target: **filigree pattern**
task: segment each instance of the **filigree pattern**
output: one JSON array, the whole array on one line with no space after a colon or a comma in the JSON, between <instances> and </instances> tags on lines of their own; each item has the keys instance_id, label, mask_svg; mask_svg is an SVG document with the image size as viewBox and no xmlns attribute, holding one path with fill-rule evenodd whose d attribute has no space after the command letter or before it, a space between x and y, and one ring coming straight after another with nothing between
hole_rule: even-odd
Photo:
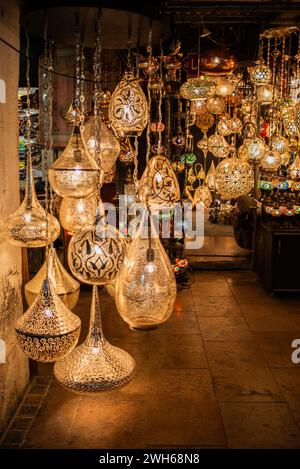
<instances>
[{"instance_id":1,"label":"filigree pattern","mask_svg":"<svg viewBox=\"0 0 300 469\"><path fill-rule=\"evenodd\" d=\"M43 282L41 290L34 302L25 313L25 314L18 319L15 325L18 343L26 354L32 359L45 362L50 362L54 361L68 353L76 344L79 338L81 322L79 318L69 310L59 298L47 277Z\"/></svg>"},{"instance_id":2,"label":"filigree pattern","mask_svg":"<svg viewBox=\"0 0 300 469\"><path fill-rule=\"evenodd\" d=\"M32 173L32 166L30 158L28 158L27 165L25 196L23 202L17 210L8 216L3 225L3 234L9 243L17 246L28 247L41 247L51 243L59 236L60 230L60 226L58 220L52 215L47 213L38 201L35 190L34 181Z\"/></svg>"},{"instance_id":3,"label":"filigree pattern","mask_svg":"<svg viewBox=\"0 0 300 469\"><path fill-rule=\"evenodd\" d=\"M215 156L219 158L224 158L228 155L230 151L230 147L223 135L216 134L212 134L208 139L208 148L211 153Z\"/></svg>"},{"instance_id":4,"label":"filigree pattern","mask_svg":"<svg viewBox=\"0 0 300 469\"><path fill-rule=\"evenodd\" d=\"M144 172L140 182L140 196L143 201L147 200L150 204L169 205L173 205L180 197L180 191L178 181L170 162L165 156L155 156L150 161Z\"/></svg>"},{"instance_id":5,"label":"filigree pattern","mask_svg":"<svg viewBox=\"0 0 300 469\"><path fill-rule=\"evenodd\" d=\"M69 354L61 360L57 361L54 367L54 374L59 383L65 388L73 392L81 394L93 394L111 391L122 387L129 383L133 378L135 373L135 361L127 352L110 344L103 335L101 316L97 287L94 285L92 300L89 332L84 343L77 347Z\"/></svg>"},{"instance_id":6,"label":"filigree pattern","mask_svg":"<svg viewBox=\"0 0 300 469\"><path fill-rule=\"evenodd\" d=\"M146 213L140 227L128 249L128 253L116 281L115 294L116 305L121 316L133 329L151 329L166 321L172 313L176 296L176 283L175 278L170 261L159 239L160 238L151 238L150 247L152 255L150 261L148 257L149 251L149 239L144 237L142 231L144 227ZM154 233L155 229L151 219L151 232Z\"/></svg>"},{"instance_id":7,"label":"filigree pattern","mask_svg":"<svg viewBox=\"0 0 300 469\"><path fill-rule=\"evenodd\" d=\"M243 160L235 158L227 158L218 164L216 170L215 181L217 190L223 198L228 200L232 198L236 198L242 195L245 195L249 193L253 187L254 177L252 168L250 164Z\"/></svg>"},{"instance_id":8,"label":"filigree pattern","mask_svg":"<svg viewBox=\"0 0 300 469\"><path fill-rule=\"evenodd\" d=\"M139 136L147 125L148 119L148 107L146 97L138 83L131 72L126 72L113 94L109 106L109 120L116 133L123 137L126 136Z\"/></svg>"},{"instance_id":9,"label":"filigree pattern","mask_svg":"<svg viewBox=\"0 0 300 469\"><path fill-rule=\"evenodd\" d=\"M180 88L180 93L183 98L191 100L198 99L207 99L215 93L216 87L216 82L207 77L201 76L200 77L192 78L188 79Z\"/></svg>"},{"instance_id":10,"label":"filigree pattern","mask_svg":"<svg viewBox=\"0 0 300 469\"><path fill-rule=\"evenodd\" d=\"M75 234L71 240L68 251L68 261L72 274L81 281L88 284L103 284L115 278L122 264L125 253L125 241L120 236L119 232L108 225L105 230L100 230L96 227L91 228L86 230L82 230Z\"/></svg>"},{"instance_id":11,"label":"filigree pattern","mask_svg":"<svg viewBox=\"0 0 300 469\"><path fill-rule=\"evenodd\" d=\"M262 61L258 61L254 67L248 67L249 75L250 73L250 78L253 83L257 85L262 85L270 83L270 82L272 78L272 72L270 68Z\"/></svg>"}]
</instances>

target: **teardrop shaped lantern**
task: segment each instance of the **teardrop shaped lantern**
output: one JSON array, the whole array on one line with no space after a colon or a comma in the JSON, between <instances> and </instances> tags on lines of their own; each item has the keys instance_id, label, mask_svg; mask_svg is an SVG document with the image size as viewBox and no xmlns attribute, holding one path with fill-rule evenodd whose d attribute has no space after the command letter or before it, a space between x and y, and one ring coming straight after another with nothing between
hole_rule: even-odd
<instances>
[{"instance_id":1,"label":"teardrop shaped lantern","mask_svg":"<svg viewBox=\"0 0 300 469\"><path fill-rule=\"evenodd\" d=\"M219 192L223 199L227 199L236 198L242 195L247 195L253 187L254 181L254 174L251 165L247 161L234 157L224 159L217 165L215 178L217 191Z\"/></svg>"},{"instance_id":2,"label":"teardrop shaped lantern","mask_svg":"<svg viewBox=\"0 0 300 469\"><path fill-rule=\"evenodd\" d=\"M82 229L85 229L86 227L94 224L96 219L97 197L95 193L88 196L80 198L68 197L63 197L60 205L59 212L59 219L61 224L64 229L73 234Z\"/></svg>"},{"instance_id":3,"label":"teardrop shaped lantern","mask_svg":"<svg viewBox=\"0 0 300 469\"><path fill-rule=\"evenodd\" d=\"M48 251L47 258L42 266L37 273L25 286L25 295L28 305L32 304L41 290L43 282L46 279L47 271L48 266L48 276L55 291L55 292L67 307L71 310L74 308L78 300L80 289L80 285L66 270L61 263L54 247L51 245Z\"/></svg>"},{"instance_id":4,"label":"teardrop shaped lantern","mask_svg":"<svg viewBox=\"0 0 300 469\"><path fill-rule=\"evenodd\" d=\"M83 283L100 285L106 283L115 279L123 262L126 249L126 245L125 240L117 229L112 226L107 224L102 221L102 208L98 207L97 219L94 225L83 229L77 232L71 239L68 249L68 263L71 271L74 276Z\"/></svg>"},{"instance_id":5,"label":"teardrop shaped lantern","mask_svg":"<svg viewBox=\"0 0 300 469\"><path fill-rule=\"evenodd\" d=\"M206 185L202 185L196 188L193 198L193 206L195 206L200 203L203 207L206 212L209 208L212 202L212 197L211 193L209 189Z\"/></svg>"},{"instance_id":6,"label":"teardrop shaped lantern","mask_svg":"<svg viewBox=\"0 0 300 469\"><path fill-rule=\"evenodd\" d=\"M3 234L6 240L12 245L26 247L41 247L51 243L59 236L60 230L60 226L58 220L52 215L46 212L39 202L35 190L31 159L29 156L27 162L25 196L23 201L18 209L7 217L3 225Z\"/></svg>"},{"instance_id":7,"label":"teardrop shaped lantern","mask_svg":"<svg viewBox=\"0 0 300 469\"><path fill-rule=\"evenodd\" d=\"M208 171L205 179L205 183L210 190L213 191L215 190L215 165L213 160Z\"/></svg>"},{"instance_id":8,"label":"teardrop shaped lantern","mask_svg":"<svg viewBox=\"0 0 300 469\"><path fill-rule=\"evenodd\" d=\"M110 100L108 114L111 125L119 137L129 137L140 136L147 124L149 115L147 99L137 80L135 80L132 70L124 73L124 75L121 81L116 88Z\"/></svg>"},{"instance_id":9,"label":"teardrop shaped lantern","mask_svg":"<svg viewBox=\"0 0 300 469\"><path fill-rule=\"evenodd\" d=\"M146 222L149 213L145 211L139 228L135 235L133 240L128 249L127 255L116 281L115 292L116 305L120 315L129 325L132 329L145 330L154 328L165 322L169 318L173 311L174 304L176 297L176 282L170 261L158 237L151 216L150 218L151 238L148 238L148 226Z\"/></svg>"},{"instance_id":10,"label":"teardrop shaped lantern","mask_svg":"<svg viewBox=\"0 0 300 469\"><path fill-rule=\"evenodd\" d=\"M15 325L17 340L24 353L34 360L44 362L53 362L69 353L76 345L79 337L81 324L80 318L71 312L56 294L49 278L45 278L43 282L40 292L35 300L23 316L18 319Z\"/></svg>"},{"instance_id":11,"label":"teardrop shaped lantern","mask_svg":"<svg viewBox=\"0 0 300 469\"><path fill-rule=\"evenodd\" d=\"M49 170L49 180L53 190L62 197L72 197L79 198L87 196L95 192L98 183L99 173L99 169L95 161L87 149L80 127L76 126L65 149L58 158L52 165Z\"/></svg>"},{"instance_id":12,"label":"teardrop shaped lantern","mask_svg":"<svg viewBox=\"0 0 300 469\"><path fill-rule=\"evenodd\" d=\"M132 356L125 351L109 343L103 334L100 307L98 293L98 287L94 286L93 288L89 331L84 343L75 348L73 351L61 360L57 361L54 367L54 374L59 383L65 388L70 391L81 394L96 394L113 390L118 389L126 385L133 379L135 372L135 361Z\"/></svg>"},{"instance_id":13,"label":"teardrop shaped lantern","mask_svg":"<svg viewBox=\"0 0 300 469\"><path fill-rule=\"evenodd\" d=\"M226 103L225 99L222 97L218 95L214 95L214 96L209 97L206 102L206 108L210 113L218 115L222 114L225 109Z\"/></svg>"},{"instance_id":14,"label":"teardrop shaped lantern","mask_svg":"<svg viewBox=\"0 0 300 469\"><path fill-rule=\"evenodd\" d=\"M100 116L99 119L100 139L99 144L99 156L101 163L101 168L104 172L105 175L109 174L118 157L120 153L120 146L119 142L111 130L109 129L102 116ZM97 143L95 124L95 118L93 117L88 120L84 130L83 135L85 139L87 147L90 153L96 161L96 154L95 154Z\"/></svg>"},{"instance_id":15,"label":"teardrop shaped lantern","mask_svg":"<svg viewBox=\"0 0 300 469\"><path fill-rule=\"evenodd\" d=\"M140 181L140 197L142 201L146 201L151 204L166 205L170 206L180 199L180 190L177 178L175 174L169 159L163 156L154 156L149 162L144 172Z\"/></svg>"}]
</instances>

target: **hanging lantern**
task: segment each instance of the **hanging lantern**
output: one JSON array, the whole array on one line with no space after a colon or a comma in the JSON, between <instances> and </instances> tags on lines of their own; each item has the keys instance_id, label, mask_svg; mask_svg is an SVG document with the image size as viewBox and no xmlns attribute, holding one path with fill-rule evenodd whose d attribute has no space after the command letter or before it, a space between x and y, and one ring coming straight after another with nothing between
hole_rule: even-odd
<instances>
[{"instance_id":1,"label":"hanging lantern","mask_svg":"<svg viewBox=\"0 0 300 469\"><path fill-rule=\"evenodd\" d=\"M192 100L204 100L208 98L214 94L216 89L216 82L210 78L202 76L193 78L189 78L180 88L180 92L181 96L185 99Z\"/></svg>"},{"instance_id":2,"label":"hanging lantern","mask_svg":"<svg viewBox=\"0 0 300 469\"><path fill-rule=\"evenodd\" d=\"M217 76L223 76L233 72L237 64L236 58L229 48L222 46L217 46L219 47L207 48L201 53L200 60L200 71L206 75Z\"/></svg>"},{"instance_id":3,"label":"hanging lantern","mask_svg":"<svg viewBox=\"0 0 300 469\"><path fill-rule=\"evenodd\" d=\"M286 133L289 137L299 137L298 128L296 124L296 121L291 119L283 119L283 123L284 129Z\"/></svg>"},{"instance_id":4,"label":"hanging lantern","mask_svg":"<svg viewBox=\"0 0 300 469\"><path fill-rule=\"evenodd\" d=\"M182 162L183 162L188 166L192 166L195 162L197 158L195 154L192 152L187 152L189 153L185 153L180 156Z\"/></svg>"},{"instance_id":5,"label":"hanging lantern","mask_svg":"<svg viewBox=\"0 0 300 469\"><path fill-rule=\"evenodd\" d=\"M218 115L223 113L225 109L226 103L223 97L216 95L209 97L206 102L206 109L213 114L217 114Z\"/></svg>"},{"instance_id":6,"label":"hanging lantern","mask_svg":"<svg viewBox=\"0 0 300 469\"><path fill-rule=\"evenodd\" d=\"M273 136L271 140L271 149L277 152L281 155L289 151L289 143L287 139L279 134L277 134Z\"/></svg>"},{"instance_id":7,"label":"hanging lantern","mask_svg":"<svg viewBox=\"0 0 300 469\"><path fill-rule=\"evenodd\" d=\"M244 142L238 149L237 153L239 158L244 160L248 160L248 151L247 142L244 141Z\"/></svg>"},{"instance_id":8,"label":"hanging lantern","mask_svg":"<svg viewBox=\"0 0 300 469\"><path fill-rule=\"evenodd\" d=\"M248 71L250 75L250 78L253 83L257 85L264 85L270 83L270 82L272 78L272 72L268 66L266 65L262 59L259 59L255 64L253 67L248 67Z\"/></svg>"},{"instance_id":9,"label":"hanging lantern","mask_svg":"<svg viewBox=\"0 0 300 469\"><path fill-rule=\"evenodd\" d=\"M103 108L108 108L111 97L111 91L107 89L102 89L100 93L100 107Z\"/></svg>"},{"instance_id":10,"label":"hanging lantern","mask_svg":"<svg viewBox=\"0 0 300 469\"><path fill-rule=\"evenodd\" d=\"M279 153L278 152L267 149L263 155L260 161L260 167L262 171L269 172L276 172L279 167L281 162L281 158Z\"/></svg>"},{"instance_id":11,"label":"hanging lantern","mask_svg":"<svg viewBox=\"0 0 300 469\"><path fill-rule=\"evenodd\" d=\"M262 85L258 87L257 93L257 97L258 101L262 104L267 104L271 103L276 100L277 96L277 90L273 85L267 84L266 85Z\"/></svg>"},{"instance_id":12,"label":"hanging lantern","mask_svg":"<svg viewBox=\"0 0 300 469\"><path fill-rule=\"evenodd\" d=\"M299 133L300 131L300 103L296 103L294 106L294 117Z\"/></svg>"},{"instance_id":13,"label":"hanging lantern","mask_svg":"<svg viewBox=\"0 0 300 469\"><path fill-rule=\"evenodd\" d=\"M151 204L168 205L173 205L180 197L180 190L178 182L170 161L165 156L154 156L149 162L144 172L140 181L140 197L142 201L146 201Z\"/></svg>"},{"instance_id":14,"label":"hanging lantern","mask_svg":"<svg viewBox=\"0 0 300 469\"><path fill-rule=\"evenodd\" d=\"M208 139L206 135L204 135L197 143L197 148L201 150L203 153L207 153L209 149L208 148Z\"/></svg>"},{"instance_id":15,"label":"hanging lantern","mask_svg":"<svg viewBox=\"0 0 300 469\"><path fill-rule=\"evenodd\" d=\"M38 295L25 314L18 319L15 325L17 341L24 353L34 360L44 362L53 362L64 356L74 348L79 338L81 322L79 318L68 309L55 292L50 280L47 278L43 280L41 289Z\"/></svg>"},{"instance_id":16,"label":"hanging lantern","mask_svg":"<svg viewBox=\"0 0 300 469\"><path fill-rule=\"evenodd\" d=\"M281 166L288 166L291 156L289 152L285 152L287 153L284 153L280 155L281 157Z\"/></svg>"},{"instance_id":17,"label":"hanging lantern","mask_svg":"<svg viewBox=\"0 0 300 469\"><path fill-rule=\"evenodd\" d=\"M291 179L299 179L300 177L300 159L298 153L294 161L290 166L289 168L289 172Z\"/></svg>"},{"instance_id":18,"label":"hanging lantern","mask_svg":"<svg viewBox=\"0 0 300 469\"><path fill-rule=\"evenodd\" d=\"M197 99L198 100L192 100L190 106L190 112L191 114L200 115L205 112L206 108L206 105L205 100L201 100Z\"/></svg>"},{"instance_id":19,"label":"hanging lantern","mask_svg":"<svg viewBox=\"0 0 300 469\"><path fill-rule=\"evenodd\" d=\"M231 81L227 79L221 79L217 81L216 94L223 97L224 97L228 96L232 94L235 88L234 83Z\"/></svg>"},{"instance_id":20,"label":"hanging lantern","mask_svg":"<svg viewBox=\"0 0 300 469\"><path fill-rule=\"evenodd\" d=\"M212 202L212 197L211 193L209 189L206 185L200 185L195 191L193 199L193 206L195 206L198 204L202 205L206 212L209 208Z\"/></svg>"},{"instance_id":21,"label":"hanging lantern","mask_svg":"<svg viewBox=\"0 0 300 469\"><path fill-rule=\"evenodd\" d=\"M145 211L139 228L131 244L128 249L128 253L116 282L115 297L117 308L122 318L128 323L131 328L145 330L154 328L167 320L173 312L174 304L176 297L176 283L175 278L170 261L160 241L153 224L152 217L150 217L151 239L148 238L148 227L146 227L146 235L144 235L145 223L149 215Z\"/></svg>"},{"instance_id":22,"label":"hanging lantern","mask_svg":"<svg viewBox=\"0 0 300 469\"><path fill-rule=\"evenodd\" d=\"M130 138L125 138L127 139L122 139L120 142L120 149L119 160L123 165L131 164L133 163L135 158L135 154L130 142Z\"/></svg>"},{"instance_id":23,"label":"hanging lantern","mask_svg":"<svg viewBox=\"0 0 300 469\"><path fill-rule=\"evenodd\" d=\"M139 136L145 128L148 122L148 118L149 114L147 100L137 80L135 80L132 71L125 73L121 81L116 88L111 98L109 106L109 120L113 128L119 137L130 137Z\"/></svg>"},{"instance_id":24,"label":"hanging lantern","mask_svg":"<svg viewBox=\"0 0 300 469\"><path fill-rule=\"evenodd\" d=\"M216 134L212 134L208 139L208 147L210 152L215 156L219 158L224 158L228 155L230 151L230 147L223 135Z\"/></svg>"},{"instance_id":25,"label":"hanging lantern","mask_svg":"<svg viewBox=\"0 0 300 469\"><path fill-rule=\"evenodd\" d=\"M242 195L247 195L253 187L254 180L254 176L252 168L250 164L244 160L233 157L231 158L227 158L219 163L216 169L215 181L217 190L220 194L222 198L228 200L234 198L234 199Z\"/></svg>"},{"instance_id":26,"label":"hanging lantern","mask_svg":"<svg viewBox=\"0 0 300 469\"><path fill-rule=\"evenodd\" d=\"M255 101L248 99L243 99L241 106L241 110L242 114L246 116L251 114L255 116L258 110L258 106L257 101Z\"/></svg>"},{"instance_id":27,"label":"hanging lantern","mask_svg":"<svg viewBox=\"0 0 300 469\"><path fill-rule=\"evenodd\" d=\"M206 111L199 115L196 115L195 124L203 133L207 132L209 128L210 128L214 125L215 121L215 119L213 115L210 112Z\"/></svg>"},{"instance_id":28,"label":"hanging lantern","mask_svg":"<svg viewBox=\"0 0 300 469\"><path fill-rule=\"evenodd\" d=\"M251 122L245 122L245 123L242 129L242 135L243 139L252 139L256 137L257 131L256 127L253 122L249 121Z\"/></svg>"},{"instance_id":29,"label":"hanging lantern","mask_svg":"<svg viewBox=\"0 0 300 469\"><path fill-rule=\"evenodd\" d=\"M115 390L125 386L133 379L135 372L135 361L132 356L125 351L109 343L103 333L98 291L98 287L94 286L93 288L89 331L84 343L75 348L72 352L62 359L56 362L54 369L54 375L57 380L63 387L72 392L89 395Z\"/></svg>"},{"instance_id":30,"label":"hanging lantern","mask_svg":"<svg viewBox=\"0 0 300 469\"><path fill-rule=\"evenodd\" d=\"M85 228L94 224L96 219L97 199L96 194L92 194L88 196L80 198L66 197L62 198L59 210L59 219L62 227L70 233L73 234L80 230Z\"/></svg>"},{"instance_id":31,"label":"hanging lantern","mask_svg":"<svg viewBox=\"0 0 300 469\"><path fill-rule=\"evenodd\" d=\"M262 157L266 150L266 145L263 139L259 137L258 137L251 139L246 143L245 144L247 148L248 158L249 161L259 161Z\"/></svg>"},{"instance_id":32,"label":"hanging lantern","mask_svg":"<svg viewBox=\"0 0 300 469\"><path fill-rule=\"evenodd\" d=\"M60 226L58 220L52 215L46 212L39 202L36 195L32 170L31 157L29 156L27 160L25 195L24 199L19 208L7 217L3 225L2 232L6 240L12 245L24 247L41 247L51 243L60 235Z\"/></svg>"},{"instance_id":33,"label":"hanging lantern","mask_svg":"<svg viewBox=\"0 0 300 469\"><path fill-rule=\"evenodd\" d=\"M80 285L66 270L61 263L53 246L50 246L48 251L47 258L42 266L37 273L25 286L25 295L28 305L32 304L41 290L42 286L47 274L47 266L48 268L48 276L52 286L62 302L71 310L74 308L78 300L80 289Z\"/></svg>"},{"instance_id":34,"label":"hanging lantern","mask_svg":"<svg viewBox=\"0 0 300 469\"><path fill-rule=\"evenodd\" d=\"M243 124L242 123L240 119L235 116L231 118L229 123L232 133L240 133L242 129Z\"/></svg>"},{"instance_id":35,"label":"hanging lantern","mask_svg":"<svg viewBox=\"0 0 300 469\"><path fill-rule=\"evenodd\" d=\"M96 224L92 227L88 227L77 232L71 239L68 249L68 263L71 271L74 276L83 283L100 285L106 283L115 279L122 264L125 254L125 241L118 230L102 221L101 207L99 207Z\"/></svg>"},{"instance_id":36,"label":"hanging lantern","mask_svg":"<svg viewBox=\"0 0 300 469\"><path fill-rule=\"evenodd\" d=\"M205 180L205 184L211 191L215 191L215 166L214 161L212 161L209 169L206 176Z\"/></svg>"},{"instance_id":37,"label":"hanging lantern","mask_svg":"<svg viewBox=\"0 0 300 469\"><path fill-rule=\"evenodd\" d=\"M231 123L231 119L230 115L227 114L223 116L222 115L217 125L217 130L220 135L227 136L231 134L232 132Z\"/></svg>"},{"instance_id":38,"label":"hanging lantern","mask_svg":"<svg viewBox=\"0 0 300 469\"><path fill-rule=\"evenodd\" d=\"M120 146L119 142L116 138L113 133L108 127L104 121L104 117L98 117L99 121L99 129L100 133L99 142L99 156L101 164L101 168L104 172L105 175L110 172L118 157L120 153ZM95 118L91 117L88 121L85 127L83 134L87 147L90 153L96 161L96 151L97 143L95 123Z\"/></svg>"},{"instance_id":39,"label":"hanging lantern","mask_svg":"<svg viewBox=\"0 0 300 469\"><path fill-rule=\"evenodd\" d=\"M78 198L87 196L96 191L99 175L99 170L95 161L88 151L85 144L82 133L79 127L75 127L68 143L65 149L58 158L52 165L49 170L49 180L53 190L62 197L74 197Z\"/></svg>"},{"instance_id":40,"label":"hanging lantern","mask_svg":"<svg viewBox=\"0 0 300 469\"><path fill-rule=\"evenodd\" d=\"M182 148L185 144L185 138L183 132L179 131L181 132L176 133L178 134L172 138L172 144L180 148L181 146Z\"/></svg>"}]
</instances>

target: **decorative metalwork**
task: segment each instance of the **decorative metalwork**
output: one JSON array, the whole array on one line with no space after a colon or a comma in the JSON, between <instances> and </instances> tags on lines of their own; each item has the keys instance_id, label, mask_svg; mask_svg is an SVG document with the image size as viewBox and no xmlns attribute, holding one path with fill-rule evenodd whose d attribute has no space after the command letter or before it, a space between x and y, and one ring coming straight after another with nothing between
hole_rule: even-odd
<instances>
[{"instance_id":1,"label":"decorative metalwork","mask_svg":"<svg viewBox=\"0 0 300 469\"><path fill-rule=\"evenodd\" d=\"M124 259L125 253L125 242L118 230L109 225L106 225L103 221L98 221L96 226L81 230L74 235L70 242L68 250L68 263L71 271L75 277L83 283L100 285L112 280L116 277Z\"/></svg>"},{"instance_id":2,"label":"decorative metalwork","mask_svg":"<svg viewBox=\"0 0 300 469\"><path fill-rule=\"evenodd\" d=\"M230 147L223 135L216 134L212 134L208 139L208 148L211 153L215 156L219 158L224 158L228 155L230 151Z\"/></svg>"},{"instance_id":3,"label":"decorative metalwork","mask_svg":"<svg viewBox=\"0 0 300 469\"><path fill-rule=\"evenodd\" d=\"M85 395L97 394L114 390L125 386L132 380L135 374L135 361L132 356L125 351L109 343L103 333L100 306L98 294L98 287L94 286L93 288L89 331L84 343L75 348L74 350L61 360L57 361L54 367L54 375L57 380L63 387L72 392Z\"/></svg>"},{"instance_id":4,"label":"decorative metalwork","mask_svg":"<svg viewBox=\"0 0 300 469\"><path fill-rule=\"evenodd\" d=\"M59 219L62 227L70 233L73 234L80 230L85 229L89 226L93 226L96 220L97 200L96 194L92 194L86 197L78 198L64 197L61 202L59 209Z\"/></svg>"},{"instance_id":5,"label":"decorative metalwork","mask_svg":"<svg viewBox=\"0 0 300 469\"><path fill-rule=\"evenodd\" d=\"M289 151L289 143L287 139L279 134L277 134L273 136L271 140L271 149L277 152L281 155Z\"/></svg>"},{"instance_id":6,"label":"decorative metalwork","mask_svg":"<svg viewBox=\"0 0 300 469\"><path fill-rule=\"evenodd\" d=\"M226 79L219 79L217 83L216 92L217 95L224 97L231 95L235 88L235 87L234 83L230 80Z\"/></svg>"},{"instance_id":7,"label":"decorative metalwork","mask_svg":"<svg viewBox=\"0 0 300 469\"><path fill-rule=\"evenodd\" d=\"M254 176L252 168L250 164L244 160L233 157L231 158L227 158L219 163L216 169L215 180L217 190L223 198L227 200L248 194L253 187L254 180Z\"/></svg>"},{"instance_id":8,"label":"decorative metalwork","mask_svg":"<svg viewBox=\"0 0 300 469\"><path fill-rule=\"evenodd\" d=\"M149 113L148 110L147 100L137 80L135 80L132 72L126 72L118 86L116 88L111 98L109 106L109 119L112 126L118 136L122 137L139 136L147 125Z\"/></svg>"},{"instance_id":9,"label":"decorative metalwork","mask_svg":"<svg viewBox=\"0 0 300 469\"><path fill-rule=\"evenodd\" d=\"M142 201L146 201L150 204L169 205L173 205L180 197L180 190L178 182L170 161L165 156L154 156L149 162L144 172L140 181L140 197Z\"/></svg>"},{"instance_id":10,"label":"decorative metalwork","mask_svg":"<svg viewBox=\"0 0 300 469\"><path fill-rule=\"evenodd\" d=\"M206 99L214 94L216 89L216 82L210 78L202 76L194 78L189 78L180 88L180 92L181 96L185 99L191 100Z\"/></svg>"},{"instance_id":11,"label":"decorative metalwork","mask_svg":"<svg viewBox=\"0 0 300 469\"><path fill-rule=\"evenodd\" d=\"M207 186L211 191L215 191L215 173L216 169L215 166L214 161L212 161L209 169L205 178L205 183Z\"/></svg>"},{"instance_id":12,"label":"decorative metalwork","mask_svg":"<svg viewBox=\"0 0 300 469\"><path fill-rule=\"evenodd\" d=\"M58 158L52 165L49 170L49 180L53 190L59 195L63 197L73 197L78 198L87 196L95 192L98 183L99 175L99 169L97 164L89 152L84 141L82 131L79 127L75 127L68 143L65 149Z\"/></svg>"},{"instance_id":13,"label":"decorative metalwork","mask_svg":"<svg viewBox=\"0 0 300 469\"><path fill-rule=\"evenodd\" d=\"M270 68L266 65L262 59L261 59L257 61L253 67L248 67L248 71L252 82L257 85L263 85L268 84L271 82L272 76L272 72Z\"/></svg>"},{"instance_id":14,"label":"decorative metalwork","mask_svg":"<svg viewBox=\"0 0 300 469\"><path fill-rule=\"evenodd\" d=\"M7 217L3 225L2 233L7 241L12 245L26 247L41 247L51 243L59 236L60 230L60 226L58 220L52 215L46 212L39 202L36 195L32 170L31 156L27 156L27 167L25 193L24 200L18 209Z\"/></svg>"},{"instance_id":15,"label":"decorative metalwork","mask_svg":"<svg viewBox=\"0 0 300 469\"><path fill-rule=\"evenodd\" d=\"M101 168L104 172L105 177L108 173L109 174L118 157L120 153L120 143L108 127L104 120L104 116L97 116L99 128L100 135L99 142L97 142L95 124L95 120L94 116L89 119L84 129L83 136L85 140L87 148L95 160L97 160L96 153L96 146L99 145L99 153L98 157L100 158Z\"/></svg>"},{"instance_id":16,"label":"decorative metalwork","mask_svg":"<svg viewBox=\"0 0 300 469\"><path fill-rule=\"evenodd\" d=\"M120 142L120 148L119 161L125 165L134 163L135 157L134 149L132 148L129 137L126 139L122 139Z\"/></svg>"},{"instance_id":17,"label":"decorative metalwork","mask_svg":"<svg viewBox=\"0 0 300 469\"><path fill-rule=\"evenodd\" d=\"M54 247L50 245L45 262L37 273L25 286L25 295L28 305L32 304L41 290L43 283L47 276L47 269L49 279L56 293L66 306L71 310L74 308L78 300L80 289L80 285L66 270L63 266L58 257Z\"/></svg>"},{"instance_id":18,"label":"decorative metalwork","mask_svg":"<svg viewBox=\"0 0 300 469\"><path fill-rule=\"evenodd\" d=\"M176 283L175 278L169 258L162 245L156 232L152 218L148 219L148 213L145 211L139 228L133 240L128 249L127 255L116 282L115 292L115 297L117 308L121 316L129 325L132 329L145 330L155 328L169 318L173 311L176 294ZM150 230L150 236L147 234Z\"/></svg>"},{"instance_id":19,"label":"decorative metalwork","mask_svg":"<svg viewBox=\"0 0 300 469\"><path fill-rule=\"evenodd\" d=\"M271 103L276 100L277 96L277 90L274 86L270 84L265 84L267 85L262 85L258 87L257 92L257 97L258 101L262 104L267 104Z\"/></svg>"},{"instance_id":20,"label":"decorative metalwork","mask_svg":"<svg viewBox=\"0 0 300 469\"><path fill-rule=\"evenodd\" d=\"M207 132L214 124L215 123L215 119L213 115L210 112L206 111L199 115L196 115L195 124L198 128L200 128L203 133Z\"/></svg>"},{"instance_id":21,"label":"decorative metalwork","mask_svg":"<svg viewBox=\"0 0 300 469\"><path fill-rule=\"evenodd\" d=\"M295 180L300 178L300 160L299 155L297 155L294 161L290 166L289 168L289 172L291 179Z\"/></svg>"},{"instance_id":22,"label":"decorative metalwork","mask_svg":"<svg viewBox=\"0 0 300 469\"><path fill-rule=\"evenodd\" d=\"M47 278L43 280L42 288L36 299L23 316L18 319L15 325L18 343L24 352L33 360L44 362L52 362L61 358L72 350L75 346L79 338L81 322L79 318L68 309L55 292L50 280Z\"/></svg>"},{"instance_id":23,"label":"decorative metalwork","mask_svg":"<svg viewBox=\"0 0 300 469\"><path fill-rule=\"evenodd\" d=\"M206 212L209 208L212 202L212 196L209 188L205 185L200 185L195 191L193 198L193 204L194 206L198 204L202 204L204 209Z\"/></svg>"},{"instance_id":24,"label":"decorative metalwork","mask_svg":"<svg viewBox=\"0 0 300 469\"><path fill-rule=\"evenodd\" d=\"M279 167L281 163L281 157L279 153L275 151L268 149L267 149L263 155L260 161L260 169L266 172L276 172Z\"/></svg>"},{"instance_id":25,"label":"decorative metalwork","mask_svg":"<svg viewBox=\"0 0 300 469\"><path fill-rule=\"evenodd\" d=\"M266 145L264 141L261 137L257 137L246 141L248 142L244 143L246 145L248 156L248 160L251 161L259 161L262 157L266 150Z\"/></svg>"},{"instance_id":26,"label":"decorative metalwork","mask_svg":"<svg viewBox=\"0 0 300 469\"><path fill-rule=\"evenodd\" d=\"M218 123L217 124L217 130L220 135L227 136L231 134L232 133L231 122L231 118L229 114L227 114L225 115L220 117L220 119Z\"/></svg>"},{"instance_id":27,"label":"decorative metalwork","mask_svg":"<svg viewBox=\"0 0 300 469\"><path fill-rule=\"evenodd\" d=\"M219 115L223 113L225 109L226 103L225 99L223 97L216 95L209 97L206 102L206 110L213 114Z\"/></svg>"}]
</instances>

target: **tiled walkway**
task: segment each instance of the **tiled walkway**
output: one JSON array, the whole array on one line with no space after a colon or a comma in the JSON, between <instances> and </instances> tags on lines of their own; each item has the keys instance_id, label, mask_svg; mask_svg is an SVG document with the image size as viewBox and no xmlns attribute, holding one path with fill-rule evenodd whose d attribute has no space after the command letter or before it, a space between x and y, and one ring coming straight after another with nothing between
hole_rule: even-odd
<instances>
[{"instance_id":1,"label":"tiled walkway","mask_svg":"<svg viewBox=\"0 0 300 469\"><path fill-rule=\"evenodd\" d=\"M133 333L119 317L112 300L105 291L101 292L105 332L111 342L129 351L137 360L137 375L134 381L124 389L98 397L81 397L64 390L52 379L52 366L42 366L3 442L3 446L31 448L147 448L193 447L266 448L300 448L300 365L294 365L291 360L291 341L300 337L300 299L274 298L265 293L254 274L245 272L199 272L191 289L179 292L174 314L168 322L155 331ZM90 295L84 291L75 310L83 320L83 338L86 334Z\"/></svg>"}]
</instances>

